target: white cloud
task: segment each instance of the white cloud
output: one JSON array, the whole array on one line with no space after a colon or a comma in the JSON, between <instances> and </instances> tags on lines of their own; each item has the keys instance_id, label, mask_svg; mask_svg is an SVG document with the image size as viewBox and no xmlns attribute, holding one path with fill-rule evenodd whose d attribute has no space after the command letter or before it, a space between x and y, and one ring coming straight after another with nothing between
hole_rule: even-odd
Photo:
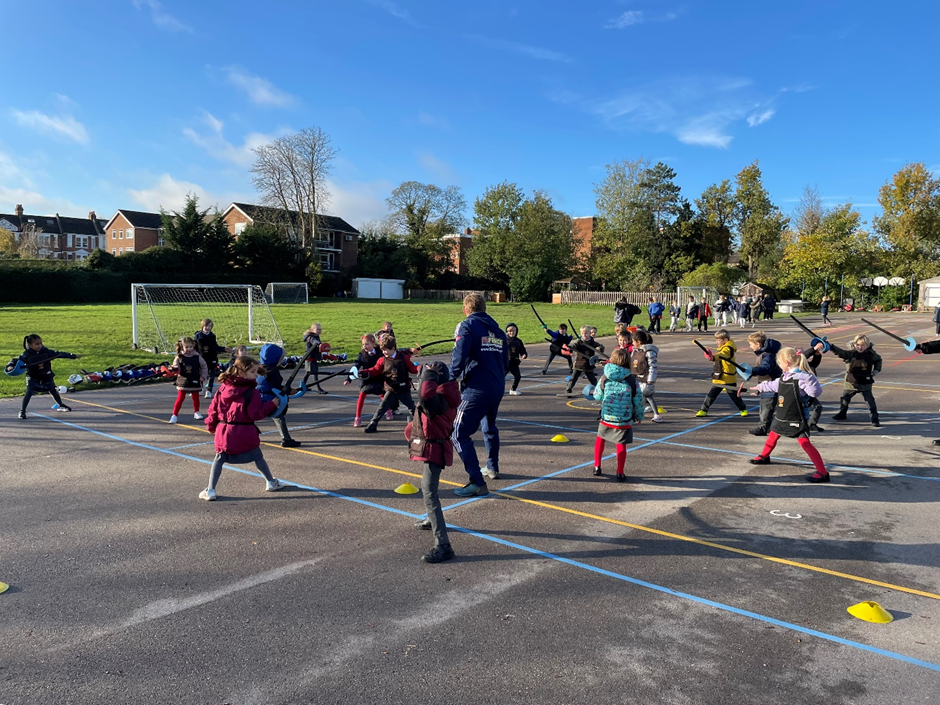
<instances>
[{"instance_id":1,"label":"white cloud","mask_svg":"<svg viewBox=\"0 0 940 705\"><path fill-rule=\"evenodd\" d=\"M644 20L642 11L637 10L635 11L626 11L618 17L608 22L604 27L608 29L620 29L637 24L641 24Z\"/></svg>"},{"instance_id":2,"label":"white cloud","mask_svg":"<svg viewBox=\"0 0 940 705\"><path fill-rule=\"evenodd\" d=\"M288 107L296 101L295 97L275 86L268 80L250 73L238 66L230 66L224 68L226 79L229 83L245 93L251 101L258 105L278 107Z\"/></svg>"},{"instance_id":3,"label":"white cloud","mask_svg":"<svg viewBox=\"0 0 940 705\"><path fill-rule=\"evenodd\" d=\"M774 116L776 111L771 108L759 113L752 114L747 117L747 122L749 127L755 127L769 121Z\"/></svg>"},{"instance_id":4,"label":"white cloud","mask_svg":"<svg viewBox=\"0 0 940 705\"><path fill-rule=\"evenodd\" d=\"M451 128L450 124L446 118L440 117L421 111L418 115L418 121L420 125L437 129L448 130Z\"/></svg>"},{"instance_id":5,"label":"white cloud","mask_svg":"<svg viewBox=\"0 0 940 705\"><path fill-rule=\"evenodd\" d=\"M352 181L330 182L327 186L331 194L331 201L328 213L342 218L357 228L365 222L382 220L387 214L388 209L384 199L395 188L392 183L385 181L364 182Z\"/></svg>"},{"instance_id":6,"label":"white cloud","mask_svg":"<svg viewBox=\"0 0 940 705\"><path fill-rule=\"evenodd\" d=\"M39 111L21 111L14 108L11 112L14 118L20 125L40 132L49 135L66 138L80 144L87 144L90 138L84 125L72 116L66 114L55 116L46 114Z\"/></svg>"},{"instance_id":7,"label":"white cloud","mask_svg":"<svg viewBox=\"0 0 940 705\"><path fill-rule=\"evenodd\" d=\"M429 172L438 178L445 181L452 182L454 178L454 170L445 162L439 159L429 152L418 152L417 156L420 164Z\"/></svg>"},{"instance_id":8,"label":"white cloud","mask_svg":"<svg viewBox=\"0 0 940 705\"><path fill-rule=\"evenodd\" d=\"M254 163L255 155L252 150L270 142L280 134L286 134L287 130L281 130L275 135L252 132L245 136L242 146L234 145L225 138L223 133L224 123L210 113L205 112L202 119L209 129L209 133L202 133L193 128L189 127L183 129L183 134L195 144L203 149L218 160L234 164L240 167L247 168Z\"/></svg>"},{"instance_id":9,"label":"white cloud","mask_svg":"<svg viewBox=\"0 0 940 705\"><path fill-rule=\"evenodd\" d=\"M391 0L364 0L369 4L379 8L391 15L415 27L420 27L419 23L413 19L407 11Z\"/></svg>"},{"instance_id":10,"label":"white cloud","mask_svg":"<svg viewBox=\"0 0 940 705\"><path fill-rule=\"evenodd\" d=\"M74 217L85 217L93 208L75 203L67 199L47 197L36 191L23 188L11 187L0 185L0 203L4 204L2 211L12 213L16 204L23 205L25 212L29 214L50 215L57 213Z\"/></svg>"},{"instance_id":11,"label":"white cloud","mask_svg":"<svg viewBox=\"0 0 940 705\"><path fill-rule=\"evenodd\" d=\"M589 111L599 116L613 128L638 132L670 134L684 144L725 149L733 142L733 125L744 122L753 127L771 119L776 112L772 104L774 98L761 97L749 79L718 77L687 77L637 86L615 97L604 100L593 100L569 93L556 93L549 97L559 102L581 106L586 105Z\"/></svg>"},{"instance_id":12,"label":"white cloud","mask_svg":"<svg viewBox=\"0 0 940 705\"><path fill-rule=\"evenodd\" d=\"M146 211L153 212L159 212L161 208L167 211L180 211L184 206L187 195L194 194L197 198L201 209L216 207L221 211L233 201L250 201L252 197L234 193L214 193L195 183L175 179L165 172L149 187L140 189L128 189L128 193L133 202Z\"/></svg>"},{"instance_id":13,"label":"white cloud","mask_svg":"<svg viewBox=\"0 0 940 705\"><path fill-rule=\"evenodd\" d=\"M149 9L152 21L157 28L171 32L180 32L193 33L193 28L189 25L181 21L169 14L158 0L132 0L133 4L138 10L145 9Z\"/></svg>"},{"instance_id":14,"label":"white cloud","mask_svg":"<svg viewBox=\"0 0 940 705\"><path fill-rule=\"evenodd\" d=\"M477 35L467 35L467 39L483 43L491 47L519 53L534 59L568 63L573 62L573 58L563 53L531 45L510 41L491 39Z\"/></svg>"}]
</instances>

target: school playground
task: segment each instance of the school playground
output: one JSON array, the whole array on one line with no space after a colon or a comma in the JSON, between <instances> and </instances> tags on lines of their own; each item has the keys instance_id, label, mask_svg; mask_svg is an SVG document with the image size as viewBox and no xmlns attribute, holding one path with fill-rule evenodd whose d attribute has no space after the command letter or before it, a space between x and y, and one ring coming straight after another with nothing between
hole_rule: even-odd
<instances>
[{"instance_id":1,"label":"school playground","mask_svg":"<svg viewBox=\"0 0 940 705\"><path fill-rule=\"evenodd\" d=\"M288 420L301 448L281 449L272 421L260 422L271 471L293 487L269 494L251 465L224 470L215 503L198 500L214 454L211 436L192 417L188 398L178 425L167 424L175 392L168 383L96 389L66 396L73 414L51 412L49 396L33 398L26 422L16 419L20 398L0 399L0 579L11 586L0 598L0 704L110 703L289 704L310 703L500 704L505 703L824 703L829 704L940 703L940 551L937 546L940 473L940 358L916 355L848 313L820 332L846 348L856 333L867 332L886 361L874 387L883 426L872 429L861 396L854 399L846 422L834 422L845 365L828 354L819 369L826 409L815 442L832 473L832 484L807 484L811 466L795 441L782 438L769 467L748 464L764 443L747 432L757 424L757 399L747 396L752 414L740 419L722 396L704 419L693 416L710 384L711 367L690 339L714 343L711 333L657 335L661 375L656 387L666 422L636 426L623 485L612 481L613 457L605 461L605 477L591 476L597 409L592 401L559 397L567 371L560 359L542 376L547 344L529 340L520 397L505 396L500 412L501 479L489 482L490 495L461 501L448 491L467 482L460 460L443 474L446 514L457 559L437 566L419 562L432 539L412 526L423 513L422 495L394 493L402 483L420 484L421 465L407 460L403 415L381 423L375 436L352 427L356 388L330 379L327 395L310 394L291 403ZM929 315L898 314L878 315L878 323L919 341L934 337ZM809 337L780 314L759 327L786 345L805 346ZM863 622L846 609L864 601L875 601L894 618L890 623ZM731 326L741 362L753 362L744 330ZM64 359L54 364L60 380L74 371Z\"/></svg>"}]
</instances>

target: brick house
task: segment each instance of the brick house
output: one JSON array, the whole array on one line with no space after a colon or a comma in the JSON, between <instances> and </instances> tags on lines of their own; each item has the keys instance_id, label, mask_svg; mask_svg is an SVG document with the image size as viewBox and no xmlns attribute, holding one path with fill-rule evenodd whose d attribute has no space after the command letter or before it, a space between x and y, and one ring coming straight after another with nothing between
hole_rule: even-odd
<instances>
[{"instance_id":1,"label":"brick house","mask_svg":"<svg viewBox=\"0 0 940 705\"><path fill-rule=\"evenodd\" d=\"M463 233L445 235L442 239L450 244L450 264L452 271L459 275L467 275L467 265L466 258L468 253L473 246L473 238L476 233L470 228L466 228Z\"/></svg>"},{"instance_id":2,"label":"brick house","mask_svg":"<svg viewBox=\"0 0 940 705\"><path fill-rule=\"evenodd\" d=\"M143 251L151 247L163 245L163 230L161 214L120 209L115 214L107 223L104 230L106 238L102 248L114 255L119 256L127 252Z\"/></svg>"},{"instance_id":3,"label":"brick house","mask_svg":"<svg viewBox=\"0 0 940 705\"><path fill-rule=\"evenodd\" d=\"M575 257L579 259L591 257L593 249L593 235L597 228L598 220L597 216L572 217L572 233L574 241L575 253Z\"/></svg>"},{"instance_id":4,"label":"brick house","mask_svg":"<svg viewBox=\"0 0 940 705\"><path fill-rule=\"evenodd\" d=\"M73 261L85 259L95 249L104 245L105 220L97 218L94 211L90 212L87 218L61 216L57 213L53 216L45 216L25 214L22 204L17 204L12 214L0 214L0 227L13 232L18 243L23 233L32 230L38 233L38 258Z\"/></svg>"},{"instance_id":5,"label":"brick house","mask_svg":"<svg viewBox=\"0 0 940 705\"><path fill-rule=\"evenodd\" d=\"M358 244L360 232L340 217L326 215L317 215L316 248L320 258L321 269L325 272L337 272L354 267L358 260ZM230 232L236 237L247 228L249 224L256 222L282 223L284 219L280 210L267 207L241 203L233 203L220 214ZM288 221L297 220L297 211L289 211Z\"/></svg>"}]
</instances>

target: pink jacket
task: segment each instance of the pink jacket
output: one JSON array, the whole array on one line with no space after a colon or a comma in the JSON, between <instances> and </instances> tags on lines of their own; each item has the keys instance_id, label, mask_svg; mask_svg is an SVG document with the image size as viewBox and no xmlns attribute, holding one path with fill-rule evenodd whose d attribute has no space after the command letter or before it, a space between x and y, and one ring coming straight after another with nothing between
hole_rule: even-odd
<instances>
[{"instance_id":1,"label":"pink jacket","mask_svg":"<svg viewBox=\"0 0 940 705\"><path fill-rule=\"evenodd\" d=\"M215 448L217 453L236 455L256 449L260 446L259 431L254 423L272 414L278 406L275 401L262 402L260 394L257 390L255 381L237 377L225 379L211 402L205 422L208 430L215 434Z\"/></svg>"}]
</instances>

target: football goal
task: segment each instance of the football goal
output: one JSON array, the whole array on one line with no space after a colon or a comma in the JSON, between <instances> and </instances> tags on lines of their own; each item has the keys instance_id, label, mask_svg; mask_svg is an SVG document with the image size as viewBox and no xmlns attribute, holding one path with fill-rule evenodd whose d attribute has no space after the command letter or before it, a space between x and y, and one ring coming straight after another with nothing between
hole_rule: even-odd
<instances>
[{"instance_id":1,"label":"football goal","mask_svg":"<svg viewBox=\"0 0 940 705\"><path fill-rule=\"evenodd\" d=\"M308 287L306 283L295 283L274 282L266 284L265 293L265 297L269 303L284 304L309 303L308 292Z\"/></svg>"},{"instance_id":2,"label":"football goal","mask_svg":"<svg viewBox=\"0 0 940 705\"><path fill-rule=\"evenodd\" d=\"M282 345L283 341L261 286L247 285L170 284L144 284L134 283L131 290L133 345L134 349L145 349L157 353L174 353L178 338L194 335L200 328L202 319L209 318L214 322L214 332L220 344L229 347L270 342Z\"/></svg>"}]
</instances>

